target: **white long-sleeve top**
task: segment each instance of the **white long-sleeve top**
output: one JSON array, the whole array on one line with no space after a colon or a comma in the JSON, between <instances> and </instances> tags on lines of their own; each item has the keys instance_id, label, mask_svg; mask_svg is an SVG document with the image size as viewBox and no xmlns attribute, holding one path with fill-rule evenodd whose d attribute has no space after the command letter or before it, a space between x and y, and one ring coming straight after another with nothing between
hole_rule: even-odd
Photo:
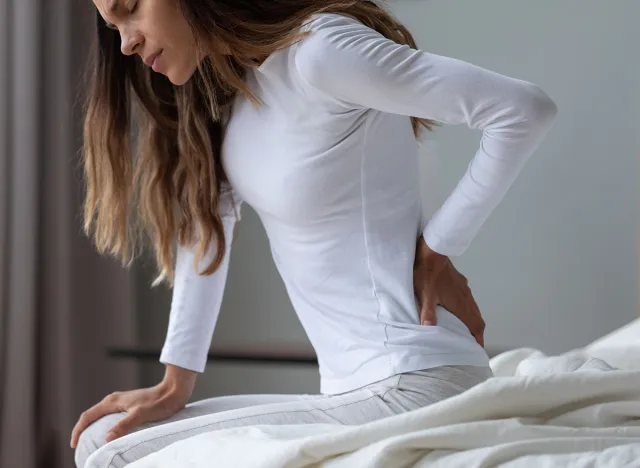
<instances>
[{"instance_id":1,"label":"white long-sleeve top","mask_svg":"<svg viewBox=\"0 0 640 468\"><path fill-rule=\"evenodd\" d=\"M229 243L240 199L254 207L265 227L274 259L294 307L318 356L322 393L333 394L352 390L395 374L445 365L488 365L488 357L458 318L439 307L437 326L421 326L412 283L416 241L421 232L430 248L449 257L462 254L552 125L557 111L549 97L533 84L497 74L465 62L416 50L396 43L351 18L334 14L317 14L304 28L312 33L298 43L272 54L259 68L249 70L245 82L264 104L257 109L246 97L237 97L226 129L222 157L230 187L220 203ZM168 334L160 361L202 372L221 303L228 264L228 252L222 267L210 277L198 277L193 269L193 253L182 247L178 252L176 278ZM479 149L457 187L428 223L423 227L416 142L408 115L430 119L446 124L463 124L483 131Z\"/></svg>"}]
</instances>

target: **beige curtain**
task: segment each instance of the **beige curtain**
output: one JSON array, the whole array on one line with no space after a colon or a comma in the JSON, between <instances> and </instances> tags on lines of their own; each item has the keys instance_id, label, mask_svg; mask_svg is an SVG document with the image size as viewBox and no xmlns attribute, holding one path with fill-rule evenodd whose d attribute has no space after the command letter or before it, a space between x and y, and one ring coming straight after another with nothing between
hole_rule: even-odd
<instances>
[{"instance_id":1,"label":"beige curtain","mask_svg":"<svg viewBox=\"0 0 640 468\"><path fill-rule=\"evenodd\" d=\"M80 413L109 392L138 386L138 374L134 363L115 362L106 356L105 350L108 345L133 345L136 339L134 309L135 299L134 276L109 259L99 258L88 241L82 237L80 212L82 189L78 150L80 143L80 108L76 104L92 18L91 2L84 0L0 0L0 468L73 468L73 454L69 446L70 431Z\"/></svg>"}]
</instances>

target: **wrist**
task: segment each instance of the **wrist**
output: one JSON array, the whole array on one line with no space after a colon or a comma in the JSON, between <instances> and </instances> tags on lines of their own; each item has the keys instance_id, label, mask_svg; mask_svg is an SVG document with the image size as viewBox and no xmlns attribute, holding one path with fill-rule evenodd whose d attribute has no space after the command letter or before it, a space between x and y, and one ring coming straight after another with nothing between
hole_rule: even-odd
<instances>
[{"instance_id":1,"label":"wrist","mask_svg":"<svg viewBox=\"0 0 640 468\"><path fill-rule=\"evenodd\" d=\"M417 254L422 260L437 263L444 263L448 260L448 256L439 253L432 249L426 242L423 236L420 236L418 240L418 248Z\"/></svg>"},{"instance_id":2,"label":"wrist","mask_svg":"<svg viewBox=\"0 0 640 468\"><path fill-rule=\"evenodd\" d=\"M160 385L166 392L173 393L186 394L190 395L194 389L198 373L194 371L169 364L166 364L165 373L164 377Z\"/></svg>"}]
</instances>

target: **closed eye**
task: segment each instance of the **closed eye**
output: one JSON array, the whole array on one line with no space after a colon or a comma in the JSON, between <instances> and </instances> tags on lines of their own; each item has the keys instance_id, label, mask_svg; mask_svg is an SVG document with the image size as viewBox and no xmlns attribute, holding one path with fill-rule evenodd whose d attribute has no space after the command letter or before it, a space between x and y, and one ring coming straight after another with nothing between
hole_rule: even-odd
<instances>
[{"instance_id":1,"label":"closed eye","mask_svg":"<svg viewBox=\"0 0 640 468\"><path fill-rule=\"evenodd\" d=\"M137 10L140 3L140 2L141 1L137 0L128 9L128 13L130 14L134 14ZM117 30L119 29L115 25L105 21L105 24L107 28L118 31ZM117 10L117 2L115 5L111 7L111 9L115 13Z\"/></svg>"}]
</instances>

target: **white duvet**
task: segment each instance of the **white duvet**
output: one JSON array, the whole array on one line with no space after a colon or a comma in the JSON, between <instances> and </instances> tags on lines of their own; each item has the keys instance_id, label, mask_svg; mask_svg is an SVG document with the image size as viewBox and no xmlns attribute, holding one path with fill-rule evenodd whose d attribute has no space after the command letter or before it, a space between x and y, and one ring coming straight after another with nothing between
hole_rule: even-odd
<instances>
[{"instance_id":1,"label":"white duvet","mask_svg":"<svg viewBox=\"0 0 640 468\"><path fill-rule=\"evenodd\" d=\"M558 357L547 357L537 350L521 349L502 354L491 361L496 377L458 396L422 409L361 426L314 425L260 426L222 430L198 435L175 443L130 465L131 468L181 468L244 467L249 468L302 467L327 468L380 467L445 467L449 468L498 467L640 467L640 322L631 326L582 350Z\"/></svg>"}]
</instances>

